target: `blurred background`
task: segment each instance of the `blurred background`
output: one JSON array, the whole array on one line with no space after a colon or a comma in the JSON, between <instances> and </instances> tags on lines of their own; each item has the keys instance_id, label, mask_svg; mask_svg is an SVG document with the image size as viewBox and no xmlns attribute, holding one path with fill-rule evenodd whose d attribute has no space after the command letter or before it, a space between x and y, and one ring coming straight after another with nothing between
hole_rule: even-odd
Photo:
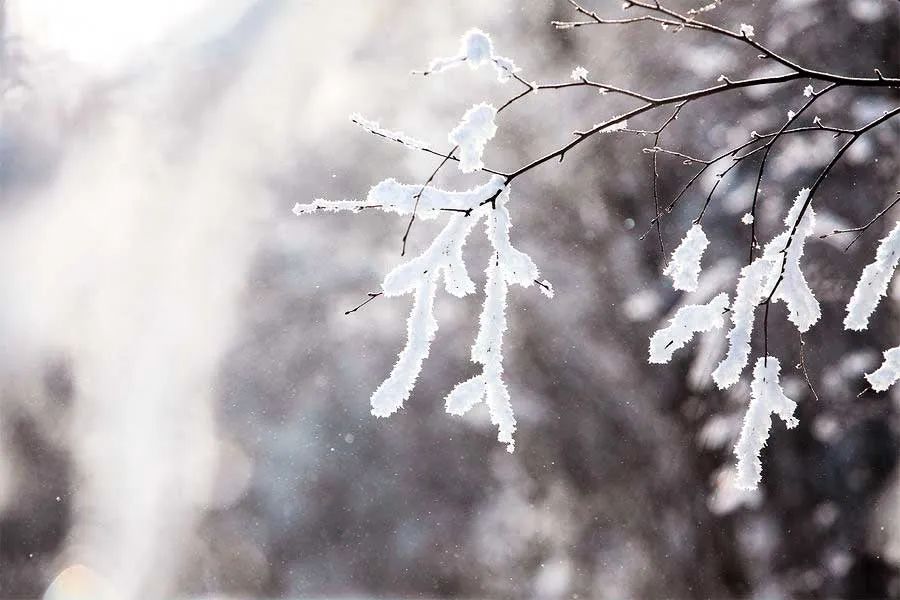
<instances>
[{"instance_id":1,"label":"blurred background","mask_svg":"<svg viewBox=\"0 0 900 600\"><path fill-rule=\"evenodd\" d=\"M501 104L520 89L464 68L426 79L409 73L456 51L460 34L474 25L491 33L499 53L513 58L530 81L564 81L578 64L593 78L660 96L767 70L752 52L701 34L665 32L653 25L555 31L549 21L577 17L563 1L460 1L140 0L4 0L0 13L0 598L40 598L60 571L77 564L65 586L106 590L53 596L53 600L177 598L900 598L900 395L863 393L862 377L900 334L897 286L868 333L843 332L843 307L892 214L846 252L840 236L810 242L805 261L825 317L803 340L815 400L797 368L799 340L777 307L770 343L782 362L787 393L798 402L799 427L789 432L776 420L764 458L764 483L757 493L736 494L729 485L733 446L750 393L746 381L722 394L709 381L723 342L712 334L665 367L647 365L647 338L676 307L730 288L746 256L749 231L739 218L749 208L756 172L752 165L734 170L717 191L703 224L712 242L701 290L684 298L659 277L664 258L653 236L639 240L653 214L648 139L613 133L517 180L513 197L514 245L530 253L557 291L550 301L533 288L512 290L505 367L519 424L515 454L506 453L483 407L460 419L444 413L443 396L473 370L468 360L480 299L438 298L440 332L411 400L389 420L370 417L368 397L387 374L404 342L409 298L380 299L345 317L398 261L405 219L383 214L292 216L291 206L315 198L360 198L382 178L422 183L436 160L361 132L347 118L355 110L440 147L467 107L482 100ZM730 28L750 22L759 39L806 65L859 76L900 71L900 3L888 0L781 0L747 3L724 0L707 18ZM632 103L594 90L541 92L504 111L485 163L510 171ZM663 137L663 145L706 158L774 126L803 103L803 81L692 103ZM897 123L877 129L848 154L817 197L820 230L863 224L892 199L899 185ZM769 164L756 223L764 240L781 230L786 207L837 149L829 134L783 139ZM842 90L815 105L828 124L855 127L898 103L898 91ZM712 179L705 179L663 223L667 254L699 211ZM661 197L670 199L696 168L662 156ZM483 178L445 169L438 185L469 188ZM409 252L427 247L436 225L416 222ZM481 275L486 249L480 241L467 247L473 277ZM585 0L587 8L619 16L619 2ZM669 113L654 113L631 126L654 129ZM686 10L700 3L673 0L672 7Z\"/></svg>"}]
</instances>

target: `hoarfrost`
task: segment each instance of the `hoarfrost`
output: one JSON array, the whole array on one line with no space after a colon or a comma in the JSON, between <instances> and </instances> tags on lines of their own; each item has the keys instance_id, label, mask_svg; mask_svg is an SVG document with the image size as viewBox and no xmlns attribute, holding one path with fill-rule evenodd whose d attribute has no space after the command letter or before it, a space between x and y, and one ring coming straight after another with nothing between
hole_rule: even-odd
<instances>
[{"instance_id":1,"label":"hoarfrost","mask_svg":"<svg viewBox=\"0 0 900 600\"><path fill-rule=\"evenodd\" d=\"M701 269L701 262L702 256L709 243L708 239L699 223L692 226L685 236L681 243L674 251L663 273L672 279L674 288L678 290L689 291L696 290Z\"/></svg>"},{"instance_id":2,"label":"hoarfrost","mask_svg":"<svg viewBox=\"0 0 900 600\"><path fill-rule=\"evenodd\" d=\"M751 386L751 399L734 452L737 458L737 474L735 483L738 488L749 490L756 489L761 479L762 469L760 454L768 439L773 413L777 414L788 428L794 428L798 423L793 414L797 404L785 395L779 381L780 365L776 358L769 356L759 358L754 368Z\"/></svg>"}]
</instances>

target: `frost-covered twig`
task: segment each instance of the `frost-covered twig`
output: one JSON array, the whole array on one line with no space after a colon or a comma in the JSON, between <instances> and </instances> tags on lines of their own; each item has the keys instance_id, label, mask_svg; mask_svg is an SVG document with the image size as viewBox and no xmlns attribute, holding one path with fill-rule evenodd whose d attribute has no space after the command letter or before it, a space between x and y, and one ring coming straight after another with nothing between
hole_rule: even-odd
<instances>
[{"instance_id":1,"label":"frost-covered twig","mask_svg":"<svg viewBox=\"0 0 900 600\"><path fill-rule=\"evenodd\" d=\"M723 323L723 315L729 304L729 296L723 292L718 295L708 303L703 305L688 305L679 309L668 326L657 331L650 340L649 363L666 363L670 361L675 351L683 347L688 343L695 333L709 331L722 327Z\"/></svg>"},{"instance_id":2,"label":"frost-covered twig","mask_svg":"<svg viewBox=\"0 0 900 600\"><path fill-rule=\"evenodd\" d=\"M701 262L702 256L709 243L709 241L700 224L696 222L687 233L681 243L673 253L669 263L662 273L673 279L673 287L678 290L689 291L694 291L697 287L701 270Z\"/></svg>"},{"instance_id":3,"label":"frost-covered twig","mask_svg":"<svg viewBox=\"0 0 900 600\"><path fill-rule=\"evenodd\" d=\"M780 384L780 365L777 357L765 356L758 359L754 369L751 387L751 399L734 453L738 459L736 485L743 489L755 489L761 480L762 468L760 454L768 439L772 413L777 414L788 428L794 428L798 423L793 414L797 404L785 395Z\"/></svg>"},{"instance_id":4,"label":"frost-covered twig","mask_svg":"<svg viewBox=\"0 0 900 600\"><path fill-rule=\"evenodd\" d=\"M422 151L448 161L460 162L460 158L453 154L458 148L454 147L451 151L445 154L432 148L424 142L407 136L401 132L396 132L381 128L378 123L367 119L358 114L353 114L350 121L356 124L369 133L414 149ZM473 169L496 175L505 175L504 173L492 170L480 164L477 169ZM431 184L430 179L425 185Z\"/></svg>"},{"instance_id":5,"label":"frost-covered twig","mask_svg":"<svg viewBox=\"0 0 900 600\"><path fill-rule=\"evenodd\" d=\"M859 331L867 329L870 318L882 298L886 296L889 284L900 260L900 222L898 222L887 236L881 241L877 250L875 260L864 269L846 309L847 314L843 324L846 329Z\"/></svg>"}]
</instances>

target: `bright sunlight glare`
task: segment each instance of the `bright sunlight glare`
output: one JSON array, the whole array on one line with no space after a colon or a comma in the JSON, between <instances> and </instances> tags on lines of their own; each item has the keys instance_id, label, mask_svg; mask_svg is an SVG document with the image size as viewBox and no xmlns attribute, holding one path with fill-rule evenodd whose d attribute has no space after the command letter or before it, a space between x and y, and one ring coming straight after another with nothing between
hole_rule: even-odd
<instances>
[{"instance_id":1,"label":"bright sunlight glare","mask_svg":"<svg viewBox=\"0 0 900 600\"><path fill-rule=\"evenodd\" d=\"M104 72L115 71L132 59L147 53L153 45L186 23L195 19L215 4L214 0L180 0L176 2L160 2L156 0L80 0L76 2L65 0L21 0L11 2L9 18L13 29L21 38L42 51L63 54L69 59L89 69Z\"/></svg>"}]
</instances>

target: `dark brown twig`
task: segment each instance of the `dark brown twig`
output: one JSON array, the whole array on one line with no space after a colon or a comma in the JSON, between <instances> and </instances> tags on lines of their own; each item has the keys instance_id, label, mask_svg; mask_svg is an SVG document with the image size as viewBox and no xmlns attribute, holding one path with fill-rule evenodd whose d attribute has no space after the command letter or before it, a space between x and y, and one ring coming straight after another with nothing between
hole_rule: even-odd
<instances>
[{"instance_id":1,"label":"dark brown twig","mask_svg":"<svg viewBox=\"0 0 900 600\"><path fill-rule=\"evenodd\" d=\"M370 292L367 294L368 298L353 308L344 312L344 315L348 315L355 312L359 310L377 298L383 295L383 292Z\"/></svg>"},{"instance_id":2,"label":"dark brown twig","mask_svg":"<svg viewBox=\"0 0 900 600\"><path fill-rule=\"evenodd\" d=\"M845 229L834 229L831 233L820 235L820 239L824 239L833 235L856 232L858 233L842 251L846 253L854 243L859 240L866 230L867 230L896 205L900 202L900 191L897 191L897 197L890 204L880 211L868 222L862 226Z\"/></svg>"}]
</instances>

